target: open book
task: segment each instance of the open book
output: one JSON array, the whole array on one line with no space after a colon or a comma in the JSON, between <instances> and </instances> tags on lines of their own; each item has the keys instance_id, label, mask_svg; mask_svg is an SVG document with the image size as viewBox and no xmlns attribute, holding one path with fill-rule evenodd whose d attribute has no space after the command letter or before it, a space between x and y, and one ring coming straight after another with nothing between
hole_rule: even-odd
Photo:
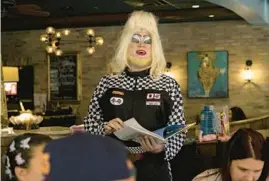
<instances>
[{"instance_id":1,"label":"open book","mask_svg":"<svg viewBox=\"0 0 269 181\"><path fill-rule=\"evenodd\" d=\"M132 141L139 142L139 137L144 136L149 136L153 137L158 144L165 143L167 139L175 135L185 131L195 125L195 123L190 124L186 125L170 125L159 129L154 131L153 132L146 129L139 124L135 119L136 118L132 118L124 122L124 128L119 130L113 133L120 139L126 141Z\"/></svg>"}]
</instances>

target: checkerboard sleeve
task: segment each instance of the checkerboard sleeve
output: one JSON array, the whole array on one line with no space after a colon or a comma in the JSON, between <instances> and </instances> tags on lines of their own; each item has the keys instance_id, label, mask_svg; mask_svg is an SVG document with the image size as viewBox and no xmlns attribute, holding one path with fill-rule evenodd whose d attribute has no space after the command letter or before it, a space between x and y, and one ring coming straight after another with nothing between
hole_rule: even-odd
<instances>
[{"instance_id":1,"label":"checkerboard sleeve","mask_svg":"<svg viewBox=\"0 0 269 181\"><path fill-rule=\"evenodd\" d=\"M185 125L185 121L183 109L183 101L182 97L178 83L174 80L172 79L170 83L169 84L169 95L172 101L173 101L173 105L171 113L169 117L168 125L176 125L174 124L181 125ZM177 154L180 150L183 145L185 137L186 137L186 133L180 133L168 139L168 141L165 146L165 160L169 161L173 159Z\"/></svg>"},{"instance_id":2,"label":"checkerboard sleeve","mask_svg":"<svg viewBox=\"0 0 269 181\"><path fill-rule=\"evenodd\" d=\"M84 118L84 127L86 132L90 132L91 134L100 135L105 135L104 129L104 125L107 123L102 120L104 120L102 111L99 104L99 100L105 92L106 90L106 76L101 79L94 92L91 100L89 106L88 112L88 116Z\"/></svg>"}]
</instances>

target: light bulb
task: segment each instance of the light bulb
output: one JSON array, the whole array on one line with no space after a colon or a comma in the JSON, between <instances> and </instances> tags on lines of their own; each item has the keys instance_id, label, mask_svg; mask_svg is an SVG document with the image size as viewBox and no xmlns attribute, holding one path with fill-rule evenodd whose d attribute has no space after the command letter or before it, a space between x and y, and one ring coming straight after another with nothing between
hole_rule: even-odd
<instances>
[{"instance_id":1,"label":"light bulb","mask_svg":"<svg viewBox=\"0 0 269 181\"><path fill-rule=\"evenodd\" d=\"M95 48L93 47L88 47L87 50L90 55L91 55L95 52Z\"/></svg>"},{"instance_id":2,"label":"light bulb","mask_svg":"<svg viewBox=\"0 0 269 181\"><path fill-rule=\"evenodd\" d=\"M55 29L52 27L47 27L46 30L47 33L50 34L54 34L55 33Z\"/></svg>"},{"instance_id":3,"label":"light bulb","mask_svg":"<svg viewBox=\"0 0 269 181\"><path fill-rule=\"evenodd\" d=\"M56 56L61 56L63 52L62 51L61 49L57 49L55 52Z\"/></svg>"},{"instance_id":4,"label":"light bulb","mask_svg":"<svg viewBox=\"0 0 269 181\"><path fill-rule=\"evenodd\" d=\"M87 31L87 35L92 36L96 35L95 34L94 30L92 29L88 29Z\"/></svg>"},{"instance_id":5,"label":"light bulb","mask_svg":"<svg viewBox=\"0 0 269 181\"><path fill-rule=\"evenodd\" d=\"M103 45L104 41L102 37L96 37L96 44L99 46Z\"/></svg>"},{"instance_id":6,"label":"light bulb","mask_svg":"<svg viewBox=\"0 0 269 181\"><path fill-rule=\"evenodd\" d=\"M47 50L48 53L52 53L54 50L55 49L51 46L47 46L46 50Z\"/></svg>"},{"instance_id":7,"label":"light bulb","mask_svg":"<svg viewBox=\"0 0 269 181\"><path fill-rule=\"evenodd\" d=\"M244 79L248 81L251 81L253 77L253 74L250 68L249 67L245 69L244 72Z\"/></svg>"},{"instance_id":8,"label":"light bulb","mask_svg":"<svg viewBox=\"0 0 269 181\"><path fill-rule=\"evenodd\" d=\"M192 4L192 8L197 8L201 7L197 4L193 5Z\"/></svg>"},{"instance_id":9,"label":"light bulb","mask_svg":"<svg viewBox=\"0 0 269 181\"><path fill-rule=\"evenodd\" d=\"M52 42L52 46L54 47L58 47L60 45L59 41L55 40Z\"/></svg>"},{"instance_id":10,"label":"light bulb","mask_svg":"<svg viewBox=\"0 0 269 181\"><path fill-rule=\"evenodd\" d=\"M58 38L61 38L61 33L59 32L57 32L55 36Z\"/></svg>"},{"instance_id":11,"label":"light bulb","mask_svg":"<svg viewBox=\"0 0 269 181\"><path fill-rule=\"evenodd\" d=\"M64 29L63 32L65 36L69 35L70 34L70 30L68 29Z\"/></svg>"},{"instance_id":12,"label":"light bulb","mask_svg":"<svg viewBox=\"0 0 269 181\"><path fill-rule=\"evenodd\" d=\"M40 36L40 40L43 42L45 42L47 39L47 35L44 34Z\"/></svg>"}]
</instances>

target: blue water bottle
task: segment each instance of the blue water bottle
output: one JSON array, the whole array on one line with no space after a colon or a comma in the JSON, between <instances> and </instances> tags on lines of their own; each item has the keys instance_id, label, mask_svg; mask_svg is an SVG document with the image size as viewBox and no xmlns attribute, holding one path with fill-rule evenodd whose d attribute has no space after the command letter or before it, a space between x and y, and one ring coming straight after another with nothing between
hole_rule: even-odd
<instances>
[{"instance_id":1,"label":"blue water bottle","mask_svg":"<svg viewBox=\"0 0 269 181\"><path fill-rule=\"evenodd\" d=\"M204 105L204 109L201 112L200 116L201 124L200 128L203 132L202 136L204 136L210 134L214 134L214 127L213 123L214 117L213 111L211 111L209 106L207 104L205 107Z\"/></svg>"},{"instance_id":2,"label":"blue water bottle","mask_svg":"<svg viewBox=\"0 0 269 181\"><path fill-rule=\"evenodd\" d=\"M215 118L216 116L214 110L214 106L212 105L209 106L208 119L208 127L209 131L208 129L208 134L214 134L216 133L215 126Z\"/></svg>"}]
</instances>

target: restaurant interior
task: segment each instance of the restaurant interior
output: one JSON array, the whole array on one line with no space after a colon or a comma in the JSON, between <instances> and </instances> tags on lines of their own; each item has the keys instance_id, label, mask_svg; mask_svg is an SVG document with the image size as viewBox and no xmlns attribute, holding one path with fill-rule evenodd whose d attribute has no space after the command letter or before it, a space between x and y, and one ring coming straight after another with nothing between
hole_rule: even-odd
<instances>
[{"instance_id":1,"label":"restaurant interior","mask_svg":"<svg viewBox=\"0 0 269 181\"><path fill-rule=\"evenodd\" d=\"M2 154L6 149L7 145L15 135L30 132L46 134L56 139L72 134L71 125L82 125L84 117L88 115L88 107L93 93L100 79L109 72L109 63L114 54L120 33L130 13L135 10L143 10L153 12L159 19L159 31L165 56L167 62L165 74L174 78L180 86L184 104L184 113L187 124L198 123L188 130L187 138L183 147L176 157L171 161L172 165L173 180L190 180L199 173L209 168L220 167L225 148L225 142L216 140L198 142L199 116L205 105L213 106L215 110L228 110L227 115L234 107L242 109L245 116L236 120L229 119L229 134L241 128L251 128L260 132L265 138L269 138L269 2L265 0L256 1L248 0L107 0L100 1L96 0L85 1L81 0L42 0L38 1L28 0L1 0L1 144ZM197 77L198 66L206 61L210 61L210 67L217 75L213 74L209 77ZM213 77L214 81L209 85L203 82Z\"/></svg>"}]
</instances>

